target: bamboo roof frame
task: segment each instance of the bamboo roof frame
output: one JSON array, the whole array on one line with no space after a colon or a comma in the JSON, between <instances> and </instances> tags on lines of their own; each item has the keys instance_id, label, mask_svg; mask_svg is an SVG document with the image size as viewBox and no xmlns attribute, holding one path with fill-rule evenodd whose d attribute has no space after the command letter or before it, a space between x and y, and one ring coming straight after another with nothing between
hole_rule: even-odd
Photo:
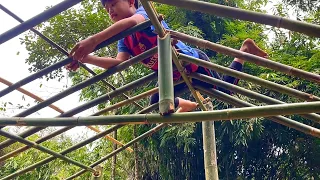
<instances>
[{"instance_id":1,"label":"bamboo roof frame","mask_svg":"<svg viewBox=\"0 0 320 180\"><path fill-rule=\"evenodd\" d=\"M280 115L298 114L317 123L320 123L320 115L316 114L320 109L320 98L313 95L302 92L240 72L229 69L209 62L201 61L195 58L179 53L173 48L172 55L174 63L180 72L190 91L198 102L201 109L205 111L207 110L197 92L198 91L239 108L206 112L200 112L172 114L165 116L154 114L145 114L159 107L159 103L144 108L135 101L157 92L160 87L151 90L131 98L125 92L157 77L156 72L119 88L115 87L103 79L132 65L154 54L158 51L157 47L114 67L98 75L84 65L79 65L93 75L95 76L48 99L44 100L20 87L71 62L72 58L67 58L13 84L0 77L1 81L9 86L0 92L0 98L16 89L42 102L11 118L0 118L0 130L0 134L10 139L0 143L0 150L18 141L27 145L13 152L0 157L0 162L5 160L32 147L51 154L52 156L6 177L0 177L4 179L10 179L51 161L56 158L61 158L66 161L80 166L83 170L67 179L72 179L86 172L91 171L98 174L94 168L105 160L126 149L133 144L167 126L165 123L172 122L178 123L189 122L192 117L192 122L257 117L265 117L273 121L313 136L320 138L320 130L315 128L282 116ZM165 31L159 21L162 17L158 15L148 0L140 0L151 19L113 37L98 45L95 50L102 48L134 32L145 28L153 24L156 28L160 38L169 35L174 38L205 48L234 57L243 58L258 65L311 81L320 84L320 75L308 72L259 57L211 42L173 31ZM320 26L312 24L280 17L200 1L188 0L152 0L156 2L171 5L229 18L234 18L273 26L299 32L311 36L320 37ZM63 156L126 125L132 123L137 124L163 123L134 139L108 155L90 165L85 165ZM199 74L185 75L181 61L193 63L236 77L250 81L273 90L293 96L308 102L296 103L285 103L245 89ZM29 29L34 32L62 53L68 56L68 52L33 28L33 27L41 23L82 1L80 0L66 0L30 19L25 22L0 4L0 8L21 23L17 26L0 35L0 45ZM57 153L38 144L79 125L102 125L105 124L114 124L116 125L59 153ZM89 85L101 81L113 91L108 93L81 106L65 112L53 105L54 102ZM271 105L257 107L256 106L215 90L209 90L198 87L193 87L188 78L196 78L211 84L217 85ZM71 117L76 114L116 96L122 96L128 99L110 106L88 117ZM135 115L123 115L98 117L103 113L132 103L141 110ZM55 118L24 118L48 105L62 114ZM33 142L23 139L51 125L65 127ZM8 125L21 126L38 126L16 135L1 130ZM253 109L255 114L250 113Z\"/></svg>"}]
</instances>

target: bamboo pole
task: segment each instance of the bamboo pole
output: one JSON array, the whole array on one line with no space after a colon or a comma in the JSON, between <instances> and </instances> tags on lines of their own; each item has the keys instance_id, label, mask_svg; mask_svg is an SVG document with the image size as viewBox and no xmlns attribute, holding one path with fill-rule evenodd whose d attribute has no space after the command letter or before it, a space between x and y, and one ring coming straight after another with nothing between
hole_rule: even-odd
<instances>
[{"instance_id":1,"label":"bamboo pole","mask_svg":"<svg viewBox=\"0 0 320 180\"><path fill-rule=\"evenodd\" d=\"M175 108L174 105L174 100L173 81L172 58L171 41L170 34L168 33L163 36L165 37L159 37L158 35L158 55L159 59L158 63L159 69L158 75L159 91L159 108L160 114L165 115L173 113Z\"/></svg>"},{"instance_id":2,"label":"bamboo pole","mask_svg":"<svg viewBox=\"0 0 320 180\"><path fill-rule=\"evenodd\" d=\"M65 55L68 56L69 56L69 53L64 49L54 42L49 38L44 35L35 29L33 28L29 29L32 31L43 39L48 43ZM24 21L12 12L10 11L6 8L0 4L0 9L1 9L9 15L21 23L25 22ZM80 66L82 67L94 76L98 75L97 74L85 65L79 61ZM113 90L117 89L111 84L104 80L101 80L102 83L106 85ZM135 102L133 102L135 105L141 109L143 109L143 107L137 103ZM125 94L123 94L124 97L128 99L129 97Z\"/></svg>"},{"instance_id":3,"label":"bamboo pole","mask_svg":"<svg viewBox=\"0 0 320 180\"><path fill-rule=\"evenodd\" d=\"M225 6L207 2L192 0L152 0L152 1L165 4L176 6L180 8L183 8L191 10L199 11L201 12L219 16L254 22L262 24L270 25L274 27L283 28L294 31L306 34L307 35L316 37L320 37L320 26L314 24L303 22L282 17L255 12L247 10L243 10L238 8Z\"/></svg>"},{"instance_id":4,"label":"bamboo pole","mask_svg":"<svg viewBox=\"0 0 320 180\"><path fill-rule=\"evenodd\" d=\"M272 69L276 71L279 71L289 75L291 75L309 80L313 82L320 83L320 75L301 70L287 65L284 65L280 63L261 57L248 53L238 50L221 45L205 40L201 39L182 33L175 31L171 31L170 29L170 32L171 36L182 41L192 44L196 46L212 50L223 54L228 55L242 59L244 59L249 62Z\"/></svg>"},{"instance_id":5,"label":"bamboo pole","mask_svg":"<svg viewBox=\"0 0 320 180\"><path fill-rule=\"evenodd\" d=\"M167 124L161 124L153 128L136 138L127 143L126 145L116 150L105 156L99 160L91 164L90 167L93 167L100 164L101 163L115 155L124 150L124 148L128 147L137 142L145 138L146 137L151 136L152 134L157 132L162 129L162 128L167 126ZM87 171L85 170L83 170L71 176L66 179L67 180L73 179L81 175Z\"/></svg>"},{"instance_id":6,"label":"bamboo pole","mask_svg":"<svg viewBox=\"0 0 320 180\"><path fill-rule=\"evenodd\" d=\"M184 72L185 69L184 68L179 61L178 54L173 46L172 51L172 59L179 72L180 72L183 79L187 85L191 92L193 96L196 100L203 111L206 111L206 109L201 101L197 95L195 91L188 78ZM145 0L141 0L141 2L149 17L157 32L159 37L163 38L165 36L165 32L163 27L160 23L157 17L159 17L158 16L155 11L151 4L147 1Z\"/></svg>"},{"instance_id":7,"label":"bamboo pole","mask_svg":"<svg viewBox=\"0 0 320 180\"><path fill-rule=\"evenodd\" d=\"M86 145L108 134L122 127L124 125L116 125L92 137L68 148L58 153L62 154L60 155L65 155ZM1 179L2 180L12 179L18 176L31 170L41 166L52 161L56 159L56 157L52 156L51 156L47 158L27 167L26 168L15 172Z\"/></svg>"},{"instance_id":8,"label":"bamboo pole","mask_svg":"<svg viewBox=\"0 0 320 180\"><path fill-rule=\"evenodd\" d=\"M320 130L318 129L304 124L282 116L269 116L271 117L266 117L266 118L275 122L296 130L309 135L320 138L320 133L319 135ZM229 95L213 89L206 89L202 87L198 86L197 85L197 89L215 98L228 103L237 107L255 107L255 105L249 103L236 98Z\"/></svg>"},{"instance_id":9,"label":"bamboo pole","mask_svg":"<svg viewBox=\"0 0 320 180\"><path fill-rule=\"evenodd\" d=\"M0 135L4 136L8 138L15 139L15 140L28 146L30 146L41 151L49 154L55 157L77 166L92 172L96 172L95 171L94 169L83 164L67 157L62 155L63 154L58 153L36 143L22 138L18 136L12 134L4 131L2 130L0 130Z\"/></svg>"},{"instance_id":10,"label":"bamboo pole","mask_svg":"<svg viewBox=\"0 0 320 180\"><path fill-rule=\"evenodd\" d=\"M179 58L180 58L185 61L196 64L216 71L217 72L226 74L235 77L245 80L249 81L267 88L283 93L297 97L303 100L312 101L320 101L320 98L316 96L293 89L276 83L265 80L242 72L237 71L215 64L196 58L188 56L183 54L179 54Z\"/></svg>"},{"instance_id":11,"label":"bamboo pole","mask_svg":"<svg viewBox=\"0 0 320 180\"><path fill-rule=\"evenodd\" d=\"M239 93L248 97L253 98L260 101L270 104L285 104L285 102L280 101L264 95L262 94L257 93L253 91L248 90L244 88L234 85L230 83L224 82L224 81L201 74L197 73L192 73L190 76L197 79L217 86L220 87L227 89L233 92ZM320 115L319 115L315 113L311 113L309 114L301 114L302 117L307 118L317 123L320 123Z\"/></svg>"},{"instance_id":12,"label":"bamboo pole","mask_svg":"<svg viewBox=\"0 0 320 180\"><path fill-rule=\"evenodd\" d=\"M53 103L54 102L67 95L72 93L86 85L86 84L91 83L98 81L97 77L101 78L102 74L105 76L110 75L116 72L123 70L131 65L144 59L150 56L155 53L156 53L157 49L158 48L152 48L144 53L120 64L111 68L105 72L88 80L78 84L52 97L41 103L40 103L17 115L14 117L24 117L48 105ZM86 106L82 105L67 112L59 116L71 116L80 112L84 110L85 107ZM36 127L28 130L20 134L19 136L24 137L26 137L45 128L41 127ZM16 141L10 140L8 140L1 143L0 144L0 149L10 145ZM121 89L124 90L123 86ZM148 78L152 78L150 77L148 76ZM127 86L124 87L127 88ZM146 80L148 79L143 79ZM116 91L119 92L121 91Z\"/></svg>"},{"instance_id":13,"label":"bamboo pole","mask_svg":"<svg viewBox=\"0 0 320 180\"><path fill-rule=\"evenodd\" d=\"M86 117L72 117L50 118L22 118L16 117L0 118L0 125L17 126L75 126L98 125L125 124L142 124L165 123L174 123L195 122L208 121L212 120L216 121L221 120L229 120L242 118L265 117L273 116L278 115L287 115L300 114L314 112L320 112L320 101L314 102L306 102L298 103L282 104L261 106L257 107L239 108L222 110L218 110L210 112L197 112L179 113L175 113L169 116L163 116L155 114L137 115L114 115L99 117L94 116Z\"/></svg>"},{"instance_id":14,"label":"bamboo pole","mask_svg":"<svg viewBox=\"0 0 320 180\"><path fill-rule=\"evenodd\" d=\"M89 143L94 141L118 129L124 125L116 125L88 139L75 145L60 152L63 156L64 155L71 152L88 144ZM50 162L56 158L52 156L50 157L45 159L26 168L16 172L0 180L2 180L11 179L19 175L27 172L33 169ZM156 103L144 109L143 109L136 114L141 114L150 112L155 109L159 107L158 103ZM177 93L180 93L184 91L185 90L182 90Z\"/></svg>"},{"instance_id":15,"label":"bamboo pole","mask_svg":"<svg viewBox=\"0 0 320 180\"><path fill-rule=\"evenodd\" d=\"M219 179L218 174L217 155L216 150L215 131L214 126L214 121L204 121L206 122L202 122L203 142L204 158L205 174L206 180L217 180ZM211 102L209 102L205 104L205 105L208 110L209 111L213 111L213 106Z\"/></svg>"}]
</instances>

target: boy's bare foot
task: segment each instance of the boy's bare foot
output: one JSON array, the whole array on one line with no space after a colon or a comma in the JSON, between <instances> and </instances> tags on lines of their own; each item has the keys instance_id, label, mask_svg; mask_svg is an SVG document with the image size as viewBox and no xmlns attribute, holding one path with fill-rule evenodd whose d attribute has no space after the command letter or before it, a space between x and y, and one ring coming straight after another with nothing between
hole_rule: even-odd
<instances>
[{"instance_id":1,"label":"boy's bare foot","mask_svg":"<svg viewBox=\"0 0 320 180\"><path fill-rule=\"evenodd\" d=\"M177 111L176 111L177 113L182 112L188 112L194 110L197 106L198 104L194 102L180 98L178 98L179 100L179 107Z\"/></svg>"},{"instance_id":2,"label":"boy's bare foot","mask_svg":"<svg viewBox=\"0 0 320 180\"><path fill-rule=\"evenodd\" d=\"M240 51L246 52L251 54L265 58L269 57L268 56L268 54L264 51L259 48L255 43L253 40L248 38L249 39L246 39L243 43L241 49L240 47ZM234 60L237 61L243 64L244 62L244 60L237 58Z\"/></svg>"}]
</instances>

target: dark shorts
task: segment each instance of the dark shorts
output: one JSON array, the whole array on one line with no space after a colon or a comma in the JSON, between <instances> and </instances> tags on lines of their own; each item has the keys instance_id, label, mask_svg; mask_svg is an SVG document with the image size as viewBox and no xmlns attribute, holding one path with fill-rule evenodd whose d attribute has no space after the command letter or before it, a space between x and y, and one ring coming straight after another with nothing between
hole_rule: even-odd
<instances>
[{"instance_id":1,"label":"dark shorts","mask_svg":"<svg viewBox=\"0 0 320 180\"><path fill-rule=\"evenodd\" d=\"M238 83L239 79L232 77L233 76L223 75L222 77L216 72L206 68L199 66L198 70L195 72L202 74L210 76L221 80L229 83L237 85ZM231 92L227 90L205 82L201 81L197 79L192 79L192 84L195 85L201 86L205 88L213 88L231 95ZM238 62L234 61L230 64L229 68L239 71L242 71L242 64ZM211 62L207 55L202 51L197 49L196 50L199 55L199 59L205 60L206 61ZM153 94L150 98L150 104L158 103L159 99L159 94L157 93ZM187 87L186 83L184 83L174 86L174 95L178 91ZM175 103L175 107L179 106L178 105L178 99L176 98L174 99Z\"/></svg>"}]
</instances>

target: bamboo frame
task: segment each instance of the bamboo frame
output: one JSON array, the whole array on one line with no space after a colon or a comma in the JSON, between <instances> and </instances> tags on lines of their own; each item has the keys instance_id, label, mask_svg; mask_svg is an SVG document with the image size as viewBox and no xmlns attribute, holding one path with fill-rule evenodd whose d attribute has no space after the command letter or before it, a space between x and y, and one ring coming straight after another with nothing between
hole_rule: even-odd
<instances>
[{"instance_id":1,"label":"bamboo frame","mask_svg":"<svg viewBox=\"0 0 320 180\"><path fill-rule=\"evenodd\" d=\"M192 0L152 0L152 1L164 4L172 5L178 7L201 12L214 15L248 21L254 22L280 28L284 28L290 30L306 34L307 35L316 37L320 37L320 26L318 25L308 23L290 19L278 16L264 14L262 13L250 11L232 7L225 6L207 2Z\"/></svg>"},{"instance_id":2,"label":"bamboo frame","mask_svg":"<svg viewBox=\"0 0 320 180\"><path fill-rule=\"evenodd\" d=\"M162 129L162 128L167 126L168 125L163 123L153 128L146 132L134 139L129 142L124 146L119 148L116 150L105 156L99 160L91 164L90 167L93 167L98 165L115 155L124 150L124 148L128 147L137 142L141 140L146 137L150 136L154 133ZM83 170L77 173L72 176L68 177L66 180L74 179L75 178L81 175L87 171L85 170Z\"/></svg>"},{"instance_id":3,"label":"bamboo frame","mask_svg":"<svg viewBox=\"0 0 320 180\"><path fill-rule=\"evenodd\" d=\"M118 129L125 125L116 125L94 136L75 145L60 152L63 155L71 152L88 144ZM52 156L30 166L17 172L10 175L2 179L3 180L7 179L11 179L19 175L27 172L33 169L50 162L56 158ZM158 107L158 103L156 103L144 109L143 109L136 114L141 114L150 112Z\"/></svg>"},{"instance_id":4,"label":"bamboo frame","mask_svg":"<svg viewBox=\"0 0 320 180\"><path fill-rule=\"evenodd\" d=\"M288 75L290 75L306 79L313 82L320 83L320 75L301 70L293 67L276 62L271 60L248 53L238 50L221 45L211 42L207 40L200 39L186 34L170 30L170 34L175 38L180 40L194 45L200 47L207 49L210 49L219 53L232 56L232 57L236 57L242 59L260 66L267 67L267 68L282 72Z\"/></svg>"},{"instance_id":5,"label":"bamboo frame","mask_svg":"<svg viewBox=\"0 0 320 180\"><path fill-rule=\"evenodd\" d=\"M230 90L234 92L239 93L248 97L253 98L262 102L270 104L285 104L285 102L280 101L264 95L262 94L257 93L253 91L248 90L244 88L234 85L233 84L224 82L224 81L201 74L197 73L192 73L190 76L197 79L217 86L220 87ZM317 123L320 123L320 115L319 115L315 113L311 113L309 114L301 114L302 117L307 118Z\"/></svg>"},{"instance_id":6,"label":"bamboo frame","mask_svg":"<svg viewBox=\"0 0 320 180\"><path fill-rule=\"evenodd\" d=\"M26 95L27 95L32 98L38 101L38 102L42 102L44 101L43 99L28 91L22 88L18 88L17 90ZM60 113L65 113L65 112L56 106L52 104L48 106L50 107L54 110L55 110ZM120 145L124 145L122 143L113 138L109 136L105 136L106 139L111 140L111 141ZM9 86L12 84L12 83L0 77L0 82L5 84ZM99 133L102 132L98 129L91 126L87 126L87 128L92 129L90 130L97 132L95 133ZM133 152L133 150L131 148L127 149L131 152ZM3 161L1 156L0 158L0 162ZM10 154L12 153L7 153Z\"/></svg>"},{"instance_id":7,"label":"bamboo frame","mask_svg":"<svg viewBox=\"0 0 320 180\"><path fill-rule=\"evenodd\" d=\"M179 58L183 60L188 62L197 64L204 67L214 70L217 72L222 73L245 80L249 81L262 86L276 91L279 92L294 96L303 100L310 101L320 101L320 98L316 96L293 89L285 86L256 77L245 73L233 70L210 62L204 61L200 59L189 56L183 54L179 54Z\"/></svg>"},{"instance_id":8,"label":"bamboo frame","mask_svg":"<svg viewBox=\"0 0 320 180\"><path fill-rule=\"evenodd\" d=\"M58 152L62 155L63 155L67 154L84 146L106 135L122 127L124 125L116 125L90 138L68 148L60 152ZM52 156L50 157L49 157L25 168L9 175L1 179L2 180L4 180L11 179L38 167L45 164L50 162L56 159L56 157Z\"/></svg>"},{"instance_id":9,"label":"bamboo frame","mask_svg":"<svg viewBox=\"0 0 320 180\"><path fill-rule=\"evenodd\" d=\"M314 136L320 138L320 130L278 115L287 114L296 114L316 112L320 112L320 102L294 103L290 104L270 105L262 107L255 107L251 104L237 99L215 90L205 90L198 88L203 92L216 97L221 100L240 107L247 106L247 108L239 108L207 112L202 112L175 114L165 116L145 114L126 116L117 116L77 118L22 118L42 108L47 106L71 93L84 87L78 86L72 90L67 89L65 93L61 93L52 98L17 115L21 115L21 117L5 118L0 118L0 124L9 125L37 125L42 126L55 125L59 124L68 126L36 141L36 144L22 138L28 134L32 134L44 127L38 127L22 133L21 137L13 135L1 130L0 133L12 138L31 145L36 145L37 148L44 148L38 144L59 134L72 128L76 125L101 124L109 124L118 123L123 124L112 127L112 131L121 127L125 124L132 123L144 124L160 122L181 123L181 122L202 121L208 122L212 120L224 120L255 117L265 117L276 122ZM320 37L320 26L292 20L280 17L266 15L259 13L204 2L189 0L177 0L173 1L165 0L153 0L156 2L161 2L182 7L225 17L229 17L256 22L289 29L310 35ZM229 69L187 57L172 50L173 61L180 72L191 92L199 103L202 110L206 110L184 71L184 67L180 64L179 59L183 59L189 62L205 66L216 71L247 80L271 89L294 96L307 101L319 101L320 98L315 96L272 83L243 73L235 72ZM186 41L194 43L199 46L207 48L229 55L241 58L275 70L299 77L305 78L311 81L320 83L320 76L258 57L203 40L195 39L188 39L188 36L183 36ZM53 16L64 8L68 8L72 3L76 3L81 0L67 0L10 30L0 35L0 44L30 28L32 23L39 23ZM20 81L11 85L6 89L0 91L0 97L14 90L31 81L65 65L71 62L69 57ZM166 33L158 20L156 12L147 0L141 0L151 20L145 23L146 27L150 26L151 22L155 26L160 38L164 37ZM92 170L94 164L100 163L125 149L125 147L136 142L145 137L159 130L167 124L161 124L149 134L140 136L119 149L113 152L94 163L90 167L83 165L86 169L79 173ZM84 141L61 152L59 158L65 158L63 155L74 150L103 136L110 129ZM71 116L94 104L99 103L101 99L96 99L62 114L60 117ZM12 174L3 179L11 178L38 166L47 163L56 158L53 156L20 171ZM250 94L249 92L249 97L253 97L271 104L283 102L261 96L256 93ZM128 98L127 103L121 102L107 108L106 111L130 103L134 99L138 97L143 97L151 91L145 93L132 98ZM98 45L95 50L100 48L113 41L117 40L129 34L120 33L119 36L114 37ZM119 95L124 88L116 89L108 82L104 83L116 92L108 93L109 97ZM319 123L319 114L304 114L303 116ZM97 82L97 77L102 79L100 74L93 78L95 80L83 82L88 84ZM157 105L152 105L139 112L142 113L157 107ZM234 88L243 93L248 93L247 91L238 88ZM127 33L136 31L138 29L131 28ZM81 64L85 69L92 73L93 71ZM12 153L15 154L21 152L21 149ZM112 74L117 71L118 66L113 72L108 72ZM57 153L49 151L47 151L57 156ZM5 141L0 146L4 148ZM181 38L179 32L176 37ZM194 78L198 74L192 74ZM227 87L233 89L232 85ZM175 34L171 30L170 34ZM6 35L5 39L1 38ZM159 88L163 88L161 84ZM54 120L57 122L50 122Z\"/></svg>"},{"instance_id":10,"label":"bamboo frame","mask_svg":"<svg viewBox=\"0 0 320 180\"><path fill-rule=\"evenodd\" d=\"M265 118L275 122L296 130L301 132L315 137L320 138L320 133L319 135L320 130L318 129L304 124L282 116L271 116ZM256 106L250 103L241 100L221 92L217 90L211 89L204 89L203 87L197 86L197 89L213 97L229 104L233 105L237 107L256 107Z\"/></svg>"},{"instance_id":11,"label":"bamboo frame","mask_svg":"<svg viewBox=\"0 0 320 180\"><path fill-rule=\"evenodd\" d=\"M4 131L2 130L0 130L0 135L4 136L8 138L15 139L15 140L28 146L30 146L41 151L49 154L55 157L77 166L92 172L96 172L95 171L94 169L76 161L72 159L62 155L63 154L58 153L38 144L28 140L24 139L20 137Z\"/></svg>"},{"instance_id":12,"label":"bamboo frame","mask_svg":"<svg viewBox=\"0 0 320 180\"><path fill-rule=\"evenodd\" d=\"M62 114L57 117L65 117L72 116L98 104L110 99L112 97L114 97L134 87L144 84L144 83L156 78L156 73L153 73L138 80L130 83L118 89L100 97L82 105L68 111L63 114ZM46 127L34 127L20 134L19 135L19 136L24 138L41 130L45 128ZM0 143L0 148L3 148L8 146L15 142L14 140L10 139ZM22 116L17 116L20 117Z\"/></svg>"},{"instance_id":13,"label":"bamboo frame","mask_svg":"<svg viewBox=\"0 0 320 180\"><path fill-rule=\"evenodd\" d=\"M49 38L44 35L35 29L33 28L29 29L43 39L48 43L65 55L68 56L69 56L69 53L64 49L54 42ZM0 3L0 9L2 10L12 17L18 21L18 22L23 23L24 21L12 12L6 8L2 5ZM98 75L97 74L85 65L83 63L79 62L80 66L82 67L94 76ZM113 90L117 89L111 84L104 80L102 80L100 81L109 87ZM143 109L143 107L137 103L135 102L133 102L136 106L142 109ZM128 99L129 97L125 94L123 94L123 98L124 97ZM1 77L0 79L1 81ZM150 24L150 21L149 22ZM12 86L12 83L11 84Z\"/></svg>"},{"instance_id":14,"label":"bamboo frame","mask_svg":"<svg viewBox=\"0 0 320 180\"><path fill-rule=\"evenodd\" d=\"M15 27L5 32L0 35L0 44L1 44L20 34L29 29L49 19L73 6L78 3L82 1L83 0L64 0L64 1L39 14L23 23L18 25Z\"/></svg>"},{"instance_id":15,"label":"bamboo frame","mask_svg":"<svg viewBox=\"0 0 320 180\"><path fill-rule=\"evenodd\" d=\"M66 59L56 63L33 74L17 82L11 86L5 89L0 91L0 97L1 97L26 84L34 80L47 74L52 71L57 69L70 63L71 63L72 59L73 58L66 58ZM124 31L99 44L94 50L95 51L108 45L126 36L131 34L136 31L139 30L143 29L149 26L150 26L151 22L149 21L145 21L147 22L142 23Z\"/></svg>"}]
</instances>

